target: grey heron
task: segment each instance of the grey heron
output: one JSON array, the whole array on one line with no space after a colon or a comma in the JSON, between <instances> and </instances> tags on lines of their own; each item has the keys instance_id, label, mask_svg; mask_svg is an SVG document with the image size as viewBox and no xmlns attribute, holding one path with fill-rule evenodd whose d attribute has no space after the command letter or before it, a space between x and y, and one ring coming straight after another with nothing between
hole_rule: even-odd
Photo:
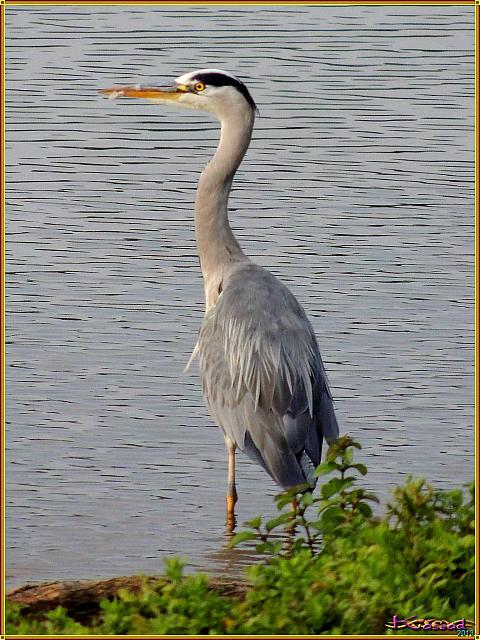
<instances>
[{"instance_id":1,"label":"grey heron","mask_svg":"<svg viewBox=\"0 0 480 640\"><path fill-rule=\"evenodd\" d=\"M212 113L222 123L219 145L199 178L195 204L195 223L196 239L205 292L205 314L192 358L198 353L204 394L211 415L222 431L228 452L227 521L232 521L237 497L235 478L235 452L238 448L263 467L276 483L286 489L306 483L313 488L316 482L314 471L321 459L322 441L333 442L338 438L338 426L327 378L314 331L302 307L290 290L268 271L252 262L243 252L229 225L227 206L233 179L250 143L257 107L246 86L232 74L216 69L203 69L179 76L171 87L117 87L101 90L110 97L139 97L153 101Z\"/></svg>"}]
</instances>

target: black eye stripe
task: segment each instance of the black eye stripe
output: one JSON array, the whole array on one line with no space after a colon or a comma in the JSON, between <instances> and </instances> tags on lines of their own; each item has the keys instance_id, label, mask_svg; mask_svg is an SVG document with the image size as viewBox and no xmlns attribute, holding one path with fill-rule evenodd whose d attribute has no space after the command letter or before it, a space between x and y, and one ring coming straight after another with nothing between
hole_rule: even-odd
<instances>
[{"instance_id":1,"label":"black eye stripe","mask_svg":"<svg viewBox=\"0 0 480 640\"><path fill-rule=\"evenodd\" d=\"M195 82L203 82L204 84L218 87L225 86L233 86L242 94L253 109L257 110L256 105L246 86L242 82L237 79L220 73L212 72L208 72L206 73L201 73L196 75L194 79Z\"/></svg>"}]
</instances>

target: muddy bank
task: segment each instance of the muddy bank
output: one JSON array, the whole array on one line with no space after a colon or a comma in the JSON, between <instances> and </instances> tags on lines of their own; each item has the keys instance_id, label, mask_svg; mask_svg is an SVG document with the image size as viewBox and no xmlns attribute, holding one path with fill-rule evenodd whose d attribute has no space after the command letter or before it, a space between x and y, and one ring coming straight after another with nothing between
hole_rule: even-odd
<instances>
[{"instance_id":1,"label":"muddy bank","mask_svg":"<svg viewBox=\"0 0 480 640\"><path fill-rule=\"evenodd\" d=\"M98 613L100 601L105 598L111 599L116 595L119 589L127 589L133 592L138 591L145 582L150 586L154 586L158 582L168 583L168 579L162 576L124 576L115 578L96 580L84 580L60 581L37 584L29 584L10 590L7 594L7 601L24 605L24 613L33 617L41 617L42 614L59 606L64 607L72 618L83 624L88 624L92 618ZM239 580L230 580L219 578L209 578L209 587L224 596L241 596L245 593L246 583Z\"/></svg>"}]
</instances>

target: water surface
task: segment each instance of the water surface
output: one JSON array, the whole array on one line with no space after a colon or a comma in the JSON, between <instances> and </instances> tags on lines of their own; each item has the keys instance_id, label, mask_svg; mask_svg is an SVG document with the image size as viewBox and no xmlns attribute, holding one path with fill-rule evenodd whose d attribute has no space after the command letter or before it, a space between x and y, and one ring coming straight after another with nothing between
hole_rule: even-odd
<instances>
[{"instance_id":1,"label":"water surface","mask_svg":"<svg viewBox=\"0 0 480 640\"><path fill-rule=\"evenodd\" d=\"M440 488L456 487L473 476L473 7L171 6L7 7L7 278L8 578L11 586L29 581L162 572L164 557L173 553L189 557L192 567L220 573L236 571L243 554L224 551L224 499L226 456L220 432L212 423L202 401L197 369L183 375L203 314L203 291L194 241L192 206L197 176L218 141L218 125L206 115L129 100L110 102L96 92L99 88L124 83L165 83L187 71L212 65L236 73L248 84L260 110L251 146L235 182L231 200L231 222L246 253L287 282L306 309L317 333L335 397L340 427L363 443L360 459L368 465L367 487L384 496L409 474L423 475ZM260 513L272 514L276 486L260 468L239 456L239 522Z\"/></svg>"}]
</instances>

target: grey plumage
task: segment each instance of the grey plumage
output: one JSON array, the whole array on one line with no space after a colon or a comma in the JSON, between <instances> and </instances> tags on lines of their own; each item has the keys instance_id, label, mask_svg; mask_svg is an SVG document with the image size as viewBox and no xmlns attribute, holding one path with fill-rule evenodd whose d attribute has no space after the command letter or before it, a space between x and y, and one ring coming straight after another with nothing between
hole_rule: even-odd
<instances>
[{"instance_id":1,"label":"grey plumage","mask_svg":"<svg viewBox=\"0 0 480 640\"><path fill-rule=\"evenodd\" d=\"M263 467L280 486L287 488L307 482L314 486L313 470L320 462L323 437L332 442L338 437L338 427L333 408L332 398L314 332L302 308L289 290L269 272L245 259L234 264L224 273L223 290L215 306L207 312L200 332L198 347L204 394L211 414L226 436Z\"/></svg>"},{"instance_id":2,"label":"grey plumage","mask_svg":"<svg viewBox=\"0 0 480 640\"><path fill-rule=\"evenodd\" d=\"M331 443L339 436L331 395L315 335L303 309L289 290L269 272L254 264L245 256L230 227L227 212L228 198L234 176L249 145L257 108L246 86L232 75L218 69L204 69L178 77L173 88L123 87L103 90L110 97L143 97L153 101L212 113L221 121L221 136L217 150L200 177L195 202L195 232L205 290L206 313L192 358L199 353L204 395L212 416L223 432L229 455L227 513L231 515L237 498L235 487L235 448L240 448L263 467L280 486L287 488L307 482L315 486L314 469L320 462L323 438Z\"/></svg>"}]
</instances>

